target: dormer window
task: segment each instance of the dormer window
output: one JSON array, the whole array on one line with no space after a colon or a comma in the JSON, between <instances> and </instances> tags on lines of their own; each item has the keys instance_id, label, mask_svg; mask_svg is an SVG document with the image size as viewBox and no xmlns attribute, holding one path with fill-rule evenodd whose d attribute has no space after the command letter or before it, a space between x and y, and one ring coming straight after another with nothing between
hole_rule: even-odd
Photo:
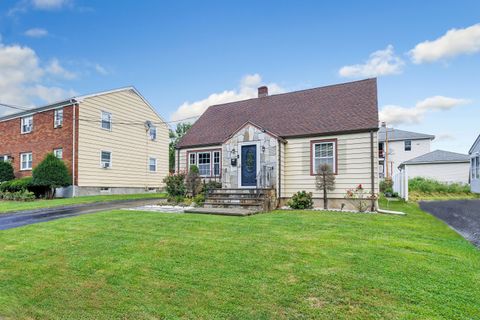
<instances>
[{"instance_id":1,"label":"dormer window","mask_svg":"<svg viewBox=\"0 0 480 320\"><path fill-rule=\"evenodd\" d=\"M33 116L29 116L21 118L21 133L23 134L32 132L33 128Z\"/></svg>"},{"instance_id":2,"label":"dormer window","mask_svg":"<svg viewBox=\"0 0 480 320\"><path fill-rule=\"evenodd\" d=\"M63 108L61 109L56 109L54 112L54 128L58 128L63 126Z\"/></svg>"}]
</instances>

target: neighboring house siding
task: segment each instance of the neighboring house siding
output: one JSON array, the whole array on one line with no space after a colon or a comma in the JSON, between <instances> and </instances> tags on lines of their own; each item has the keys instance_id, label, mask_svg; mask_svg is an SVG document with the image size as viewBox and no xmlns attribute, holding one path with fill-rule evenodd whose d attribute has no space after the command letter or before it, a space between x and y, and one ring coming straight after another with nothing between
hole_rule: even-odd
<instances>
[{"instance_id":1,"label":"neighboring house siding","mask_svg":"<svg viewBox=\"0 0 480 320\"><path fill-rule=\"evenodd\" d=\"M441 182L452 183L459 183L468 184L469 180L469 163L440 163L436 164L410 164L406 165L409 178L420 177L434 179Z\"/></svg>"},{"instance_id":2,"label":"neighboring house siding","mask_svg":"<svg viewBox=\"0 0 480 320\"><path fill-rule=\"evenodd\" d=\"M388 158L389 166L389 170L390 174L394 174L399 172L398 166L402 163L406 161L425 154L430 152L431 139L423 139L419 140L411 140L411 151L405 151L405 141L389 141L388 144L389 154Z\"/></svg>"},{"instance_id":3,"label":"neighboring house siding","mask_svg":"<svg viewBox=\"0 0 480 320\"><path fill-rule=\"evenodd\" d=\"M354 188L361 183L366 190L370 191L372 187L371 182L371 165L370 132L330 136L324 136L294 139L287 139L287 143L285 146L285 153L283 157L285 162L282 177L282 197L291 197L295 192L303 190L313 193L315 198L320 198L324 195L315 188L315 176L311 176L310 167L311 158L310 145L312 140L326 140L337 139L337 154L338 173L336 176L336 186L335 190L329 192L329 198L335 198L339 199L344 197L347 189ZM374 132L374 178L375 192L378 193L378 142L377 134Z\"/></svg>"},{"instance_id":4,"label":"neighboring house siding","mask_svg":"<svg viewBox=\"0 0 480 320\"><path fill-rule=\"evenodd\" d=\"M0 122L1 141L0 146L0 156L7 155L13 158L12 164L14 168L16 177L31 176L32 170L20 170L20 154L31 152L33 161L32 167L35 168L45 157L47 153L52 153L54 149L63 148L63 160L71 172L72 165L73 127L73 106L63 107L63 126L54 129L54 111L53 109L33 114L33 132L21 134L21 118L16 118Z\"/></svg>"},{"instance_id":5,"label":"neighboring house siding","mask_svg":"<svg viewBox=\"0 0 480 320\"><path fill-rule=\"evenodd\" d=\"M471 183L470 181L471 187L471 191L476 193L480 193L480 179L474 178L473 179L472 171L471 173L472 168L469 169L469 170L471 178ZM471 161L474 159L471 159L477 157L477 154L480 154L480 143L479 141L472 149L470 153Z\"/></svg>"},{"instance_id":6,"label":"neighboring house siding","mask_svg":"<svg viewBox=\"0 0 480 320\"><path fill-rule=\"evenodd\" d=\"M168 148L169 140L167 127L151 108L136 94L131 91L121 91L87 98L80 104L80 111L78 151L78 186L83 187L118 187L122 188L163 187L163 179L168 173ZM112 131L101 129L101 111L112 113ZM100 155L102 150L112 152L112 167L108 169L101 168L101 162ZM155 141L151 141L143 123L148 120L154 122L157 129L157 137ZM150 172L148 165L149 157L157 158L157 172Z\"/></svg>"}]
</instances>

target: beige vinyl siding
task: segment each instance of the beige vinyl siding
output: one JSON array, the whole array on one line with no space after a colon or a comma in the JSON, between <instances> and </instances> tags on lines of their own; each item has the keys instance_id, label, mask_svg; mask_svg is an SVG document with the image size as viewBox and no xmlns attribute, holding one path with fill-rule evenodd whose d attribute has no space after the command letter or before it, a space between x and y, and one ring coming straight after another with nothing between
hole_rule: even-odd
<instances>
[{"instance_id":1,"label":"beige vinyl siding","mask_svg":"<svg viewBox=\"0 0 480 320\"><path fill-rule=\"evenodd\" d=\"M285 154L281 156L285 161L282 178L282 197L290 197L297 191L305 190L314 194L314 197L323 197L322 192L315 190L315 176L310 176L310 163L311 159L310 144L311 141L320 140L337 139L337 157L338 173L336 176L336 190L329 192L329 197L334 198L344 198L347 189L355 188L358 184L362 184L365 189L371 191L371 162L370 139L370 132L352 134L293 139L287 139L288 142L285 146ZM375 132L374 137L374 164L375 192L378 192L378 148L377 135Z\"/></svg>"},{"instance_id":2,"label":"beige vinyl siding","mask_svg":"<svg viewBox=\"0 0 480 320\"><path fill-rule=\"evenodd\" d=\"M87 98L80 104L79 113L78 168L78 186L103 187L163 187L163 179L168 173L168 146L169 142L167 126L151 108L134 91L121 91ZM112 130L110 131L101 128L101 111L112 113ZM148 120L154 122L157 129L157 137L156 141L151 141L143 123ZM111 151L112 167L108 169L101 168L101 151ZM148 162L150 157L157 158L157 172L149 172Z\"/></svg>"}]
</instances>

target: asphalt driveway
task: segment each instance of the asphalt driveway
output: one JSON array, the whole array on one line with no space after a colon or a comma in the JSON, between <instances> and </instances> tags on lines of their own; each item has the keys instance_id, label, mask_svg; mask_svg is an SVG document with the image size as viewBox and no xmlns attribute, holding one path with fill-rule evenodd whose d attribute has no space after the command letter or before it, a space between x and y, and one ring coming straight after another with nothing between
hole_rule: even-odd
<instances>
[{"instance_id":1,"label":"asphalt driveway","mask_svg":"<svg viewBox=\"0 0 480 320\"><path fill-rule=\"evenodd\" d=\"M451 201L428 201L420 202L420 208L425 211L444 221L466 239L471 242L480 249L480 200L453 200Z\"/></svg>"},{"instance_id":2,"label":"asphalt driveway","mask_svg":"<svg viewBox=\"0 0 480 320\"><path fill-rule=\"evenodd\" d=\"M75 205L61 207L47 208L17 212L5 214L0 214L0 230L4 230L31 224L49 221L61 218L71 217L89 213L93 213L101 211L105 211L124 208L134 207L158 203L159 199L138 199L134 200L122 200Z\"/></svg>"}]
</instances>

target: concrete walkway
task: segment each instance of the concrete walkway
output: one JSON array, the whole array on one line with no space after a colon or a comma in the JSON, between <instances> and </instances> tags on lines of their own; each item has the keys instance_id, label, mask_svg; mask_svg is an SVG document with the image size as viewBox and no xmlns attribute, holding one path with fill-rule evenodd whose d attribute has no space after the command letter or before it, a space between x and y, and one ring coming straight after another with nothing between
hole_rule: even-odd
<instances>
[{"instance_id":1,"label":"concrete walkway","mask_svg":"<svg viewBox=\"0 0 480 320\"><path fill-rule=\"evenodd\" d=\"M16 212L4 214L0 214L0 230L4 230L31 224L49 221L57 219L78 216L78 215L125 208L156 204L163 199L137 199L133 200L121 200L74 205L60 207L46 208Z\"/></svg>"}]
</instances>

